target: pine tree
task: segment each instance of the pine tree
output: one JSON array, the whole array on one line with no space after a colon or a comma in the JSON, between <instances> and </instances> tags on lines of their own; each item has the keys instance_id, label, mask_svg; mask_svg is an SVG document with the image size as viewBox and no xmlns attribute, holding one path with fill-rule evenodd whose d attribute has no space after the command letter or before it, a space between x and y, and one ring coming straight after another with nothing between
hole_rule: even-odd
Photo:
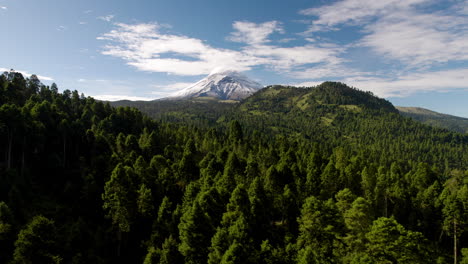
<instances>
[{"instance_id":1,"label":"pine tree","mask_svg":"<svg viewBox=\"0 0 468 264\"><path fill-rule=\"evenodd\" d=\"M312 196L305 200L301 210L301 214L298 219L299 227L299 236L297 240L297 248L298 252L297 261L309 261L312 257L316 263L335 263L334 257L337 253L336 247L343 230L343 223L339 216L338 211L332 200L329 200L324 202Z\"/></svg>"},{"instance_id":2,"label":"pine tree","mask_svg":"<svg viewBox=\"0 0 468 264\"><path fill-rule=\"evenodd\" d=\"M126 233L130 232L131 224L134 217L135 199L133 195L132 183L133 173L132 169L129 167L125 167L120 164L119 163L113 171L110 179L106 182L102 196L103 202L103 209L107 212L106 216L111 219L113 225L117 230L117 238L118 242L117 255L120 256L122 237L122 233Z\"/></svg>"},{"instance_id":3,"label":"pine tree","mask_svg":"<svg viewBox=\"0 0 468 264\"><path fill-rule=\"evenodd\" d=\"M181 263L183 262L183 258L179 251L178 250L178 245L176 240L171 236L169 236L163 243L160 255L160 259L159 264L164 264Z\"/></svg>"},{"instance_id":4,"label":"pine tree","mask_svg":"<svg viewBox=\"0 0 468 264\"><path fill-rule=\"evenodd\" d=\"M21 230L15 243L15 249L12 263L24 264L31 263L60 263L62 259L57 253L58 251L58 247L56 239L56 231L54 222L40 215L34 217L31 221L25 228Z\"/></svg>"},{"instance_id":5,"label":"pine tree","mask_svg":"<svg viewBox=\"0 0 468 264\"><path fill-rule=\"evenodd\" d=\"M192 207L185 211L180 220L179 226L179 236L181 243L179 246L179 250L185 259L185 263L195 264L196 263L205 263L208 255L208 250L210 243L210 239L215 230L212 223L210 222L198 201L195 200Z\"/></svg>"}]
</instances>

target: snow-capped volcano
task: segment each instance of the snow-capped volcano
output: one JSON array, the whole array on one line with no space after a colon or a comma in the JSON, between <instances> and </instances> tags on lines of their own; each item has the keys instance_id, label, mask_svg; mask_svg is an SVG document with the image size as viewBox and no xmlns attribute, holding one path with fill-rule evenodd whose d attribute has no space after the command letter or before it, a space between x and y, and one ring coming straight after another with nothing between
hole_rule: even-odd
<instances>
[{"instance_id":1,"label":"snow-capped volcano","mask_svg":"<svg viewBox=\"0 0 468 264\"><path fill-rule=\"evenodd\" d=\"M220 72L216 72L211 74L194 84L168 97L174 99L182 99L198 97L214 97L223 100L240 100L249 96L263 87L261 84L250 79L241 73L234 71L224 71Z\"/></svg>"}]
</instances>

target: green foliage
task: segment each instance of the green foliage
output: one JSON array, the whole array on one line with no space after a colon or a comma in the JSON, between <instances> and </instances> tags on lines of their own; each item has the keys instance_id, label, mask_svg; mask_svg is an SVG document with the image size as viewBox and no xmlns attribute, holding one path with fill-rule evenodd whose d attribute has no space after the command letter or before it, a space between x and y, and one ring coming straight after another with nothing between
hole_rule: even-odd
<instances>
[{"instance_id":1,"label":"green foliage","mask_svg":"<svg viewBox=\"0 0 468 264\"><path fill-rule=\"evenodd\" d=\"M414 107L397 107L398 111L403 115L411 118L422 123L436 127L444 128L455 132L462 133L468 133L468 119L460 117L444 114L439 113L422 108Z\"/></svg>"},{"instance_id":2,"label":"green foliage","mask_svg":"<svg viewBox=\"0 0 468 264\"><path fill-rule=\"evenodd\" d=\"M169 236L164 242L162 246L160 259L159 263L162 264L182 263L183 259L177 248L178 245L175 239L171 236Z\"/></svg>"},{"instance_id":3,"label":"green foliage","mask_svg":"<svg viewBox=\"0 0 468 264\"><path fill-rule=\"evenodd\" d=\"M13 215L6 203L2 201L0 204L0 247L3 253L0 256L0 263L5 263L8 259L9 255L13 248L14 233L13 226L14 222Z\"/></svg>"},{"instance_id":4,"label":"green foliage","mask_svg":"<svg viewBox=\"0 0 468 264\"><path fill-rule=\"evenodd\" d=\"M461 261L458 263L463 264L468 264L468 248L464 248L461 250L462 256Z\"/></svg>"},{"instance_id":5,"label":"green foliage","mask_svg":"<svg viewBox=\"0 0 468 264\"><path fill-rule=\"evenodd\" d=\"M39 216L35 216L27 226L19 232L18 237L15 243L15 249L13 259L13 263L60 263L62 259L57 253L58 251L58 246L56 243L56 230L54 224L54 222L40 215Z\"/></svg>"},{"instance_id":6,"label":"green foliage","mask_svg":"<svg viewBox=\"0 0 468 264\"><path fill-rule=\"evenodd\" d=\"M422 125L400 116L389 102L340 83L329 82L310 88L271 86L236 104L207 101L158 101L134 104L150 114L155 121L131 107L117 107L82 96L76 91L65 90L60 94L56 85L46 86L33 77L25 79L19 73L9 72L0 77L0 202L0 263L55 263L135 263L343 263L424 263L449 260L452 253L466 246L468 195L467 179L468 137Z\"/></svg>"},{"instance_id":7,"label":"green foliage","mask_svg":"<svg viewBox=\"0 0 468 264\"><path fill-rule=\"evenodd\" d=\"M375 262L379 262L383 263L387 262L406 263L427 263L429 259L428 253L424 246L426 242L424 237L421 233L417 232L408 231L393 219L382 217L374 221L369 232L366 234L366 238L369 240L368 249L369 254Z\"/></svg>"},{"instance_id":8,"label":"green foliage","mask_svg":"<svg viewBox=\"0 0 468 264\"><path fill-rule=\"evenodd\" d=\"M303 261L312 261L318 263L333 263L334 259L337 255L337 250L336 245L343 231L343 224L342 220L339 216L336 206L332 200L323 201L311 196L305 200L301 210L301 214L298 219L299 227L299 235L297 240L298 258L298 262L306 263Z\"/></svg>"},{"instance_id":9,"label":"green foliage","mask_svg":"<svg viewBox=\"0 0 468 264\"><path fill-rule=\"evenodd\" d=\"M138 197L137 202L138 212L144 216L152 216L150 215L154 213L153 199L151 189L147 188L143 183L138 191Z\"/></svg>"},{"instance_id":10,"label":"green foliage","mask_svg":"<svg viewBox=\"0 0 468 264\"><path fill-rule=\"evenodd\" d=\"M184 257L186 263L199 263L206 262L211 237L214 233L214 229L213 224L202 209L198 201L195 201L192 207L188 208L181 217L179 227L178 225L181 243L179 246L179 250Z\"/></svg>"},{"instance_id":11,"label":"green foliage","mask_svg":"<svg viewBox=\"0 0 468 264\"><path fill-rule=\"evenodd\" d=\"M129 232L132 220L134 207L132 191L132 180L133 172L130 167L125 167L120 164L112 172L110 180L105 184L104 191L102 198L104 202L103 207L108 213L107 215L112 221L113 225L115 225L120 232Z\"/></svg>"}]
</instances>

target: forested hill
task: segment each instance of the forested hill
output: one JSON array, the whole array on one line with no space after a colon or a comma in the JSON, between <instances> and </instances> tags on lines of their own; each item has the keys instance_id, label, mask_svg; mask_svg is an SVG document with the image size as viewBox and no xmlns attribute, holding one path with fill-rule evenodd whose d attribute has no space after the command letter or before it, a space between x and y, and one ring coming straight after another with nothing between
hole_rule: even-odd
<instances>
[{"instance_id":1,"label":"forested hill","mask_svg":"<svg viewBox=\"0 0 468 264\"><path fill-rule=\"evenodd\" d=\"M468 118L466 118L450 115L438 113L427 109L416 107L397 107L401 114L412 118L416 120L425 124L437 127L449 129L449 130L461 133L468 133Z\"/></svg>"},{"instance_id":2,"label":"forested hill","mask_svg":"<svg viewBox=\"0 0 468 264\"><path fill-rule=\"evenodd\" d=\"M60 94L56 85L45 86L34 76L26 80L20 73L9 72L0 76L0 205L0 263L312 263L453 263L454 251L462 261L467 261L468 237L466 231L468 188L466 136L426 126L400 116L391 104L370 94L335 83L326 83L315 90L276 86L265 89L241 103L232 105L210 103L201 106L193 102L183 102L182 105L196 104L196 115L189 115L190 109L173 105L170 111L163 110L159 119L151 119L134 108L112 106L67 90ZM203 109L208 106L215 112L207 116Z\"/></svg>"},{"instance_id":3,"label":"forested hill","mask_svg":"<svg viewBox=\"0 0 468 264\"><path fill-rule=\"evenodd\" d=\"M401 116L396 108L389 101L377 97L368 92L349 87L342 83L326 82L318 86L307 88L299 88L275 85L267 87L238 103L226 103L222 101L204 100L196 100L137 102L123 101L111 104L136 107L155 119L173 123L188 124L207 129L214 128L226 130L231 120L237 120L242 124L244 132L247 136L253 136L258 142L268 142L272 138L282 135L291 138L304 139L310 142L319 142L328 151L338 146L344 146L364 155L370 156L377 161L388 163L387 156L383 153L398 153L398 159L435 163L440 169L454 165L463 166L468 157L462 149L468 141L466 136L427 126Z\"/></svg>"}]
</instances>

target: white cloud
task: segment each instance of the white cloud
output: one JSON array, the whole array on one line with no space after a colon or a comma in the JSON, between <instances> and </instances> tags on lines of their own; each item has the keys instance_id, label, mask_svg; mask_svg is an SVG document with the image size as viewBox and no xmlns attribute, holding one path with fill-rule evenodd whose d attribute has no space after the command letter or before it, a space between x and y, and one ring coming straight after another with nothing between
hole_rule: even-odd
<instances>
[{"instance_id":1,"label":"white cloud","mask_svg":"<svg viewBox=\"0 0 468 264\"><path fill-rule=\"evenodd\" d=\"M256 66L266 66L281 72L287 72L298 66L313 63L337 63L341 61L337 56L341 49L337 46L326 44L309 44L304 46L290 47L285 48L267 44L267 37L272 32L277 31L278 23L274 21L260 24L256 24L248 22L235 22L233 26L243 34L232 34L247 43L241 50L222 49L213 47L207 44L202 40L181 35L174 35L161 33L161 25L153 23L139 24L132 25L119 23L116 28L102 35L97 39L109 41L104 47L103 54L121 58L127 61L127 64L133 66L142 71L159 72L180 75L201 75L210 73L215 67L228 68L232 70L243 71L249 70ZM258 36L252 35L257 29L263 33Z\"/></svg>"},{"instance_id":2,"label":"white cloud","mask_svg":"<svg viewBox=\"0 0 468 264\"><path fill-rule=\"evenodd\" d=\"M394 15L383 18L376 23L365 27L369 33L360 41L360 45L369 47L379 54L391 59L395 59L400 61L413 68L420 68L451 61L460 61L468 59L468 19L463 16L438 14L420 14L413 12L396 13Z\"/></svg>"},{"instance_id":3,"label":"white cloud","mask_svg":"<svg viewBox=\"0 0 468 264\"><path fill-rule=\"evenodd\" d=\"M105 40L115 43L112 45L105 45L103 54L122 58L127 61L127 64L131 65L142 71L163 72L179 75L200 75L209 73L213 68L224 66L228 67L241 71L249 70L251 66L256 64L255 59L240 52L232 50L214 48L206 44L201 40L184 36L173 35L160 33L160 28L159 24L142 24L130 25L129 24L116 24L117 28L105 34L97 39Z\"/></svg>"},{"instance_id":4,"label":"white cloud","mask_svg":"<svg viewBox=\"0 0 468 264\"><path fill-rule=\"evenodd\" d=\"M370 75L370 73L362 72L352 69L346 67L341 64L335 63L337 64L328 63L330 64L320 64L314 67L305 68L305 69L298 71L291 72L292 76L299 79L325 79L332 80L341 79L346 77L359 76L365 76Z\"/></svg>"},{"instance_id":5,"label":"white cloud","mask_svg":"<svg viewBox=\"0 0 468 264\"><path fill-rule=\"evenodd\" d=\"M354 25L366 22L370 17L387 15L386 14L395 12L397 10L407 9L415 5L430 1L432 0L350 0L337 1L333 4L316 8L311 8L300 11L300 14L305 15L314 16L319 19L314 20L309 30L310 31L318 31L334 29L335 26L346 23Z\"/></svg>"},{"instance_id":6,"label":"white cloud","mask_svg":"<svg viewBox=\"0 0 468 264\"><path fill-rule=\"evenodd\" d=\"M382 97L403 97L408 96L417 92L430 91L444 92L457 89L467 89L468 77L468 69L452 69L454 70L437 71L433 72L417 73L408 74L394 79L378 78L365 78L357 77L344 79L343 82L363 90L371 91L375 94Z\"/></svg>"},{"instance_id":7,"label":"white cloud","mask_svg":"<svg viewBox=\"0 0 468 264\"><path fill-rule=\"evenodd\" d=\"M118 101L122 100L141 101L150 101L156 99L156 98L143 97L127 95L108 95L105 94L101 95L94 95L93 97L98 100L107 101Z\"/></svg>"},{"instance_id":8,"label":"white cloud","mask_svg":"<svg viewBox=\"0 0 468 264\"><path fill-rule=\"evenodd\" d=\"M51 81L55 80L53 78L41 75L35 75L42 81ZM20 73L25 77L30 77L32 74L26 71L16 70L13 71ZM11 70L7 68L0 68L0 72L2 73L6 71L8 72Z\"/></svg>"},{"instance_id":9,"label":"white cloud","mask_svg":"<svg viewBox=\"0 0 468 264\"><path fill-rule=\"evenodd\" d=\"M58 29L56 30L61 31L65 31L67 28L64 26L60 26L56 28Z\"/></svg>"},{"instance_id":10,"label":"white cloud","mask_svg":"<svg viewBox=\"0 0 468 264\"><path fill-rule=\"evenodd\" d=\"M307 64L323 64L321 65L336 64L343 61L337 55L343 50L337 46L323 47L310 44L305 46L285 47L281 47L269 45L259 45L246 47L243 51L251 56L257 56L263 59L262 64L272 68L281 72L290 72L296 70L295 68Z\"/></svg>"},{"instance_id":11,"label":"white cloud","mask_svg":"<svg viewBox=\"0 0 468 264\"><path fill-rule=\"evenodd\" d=\"M109 22L116 16L114 15L108 15L104 16L100 16L96 18L103 21Z\"/></svg>"},{"instance_id":12,"label":"white cloud","mask_svg":"<svg viewBox=\"0 0 468 264\"><path fill-rule=\"evenodd\" d=\"M261 44L269 42L268 36L275 32L284 33L283 29L280 22L276 21L271 21L260 24L258 24L246 21L237 21L233 23L233 27L236 31L231 33L227 39L231 41L245 43L252 45Z\"/></svg>"},{"instance_id":13,"label":"white cloud","mask_svg":"<svg viewBox=\"0 0 468 264\"><path fill-rule=\"evenodd\" d=\"M85 25L88 23L84 21L81 21L77 23L80 25Z\"/></svg>"},{"instance_id":14,"label":"white cloud","mask_svg":"<svg viewBox=\"0 0 468 264\"><path fill-rule=\"evenodd\" d=\"M322 83L323 82L310 81L308 82L294 83L286 84L284 85L288 85L298 87L311 87L316 86Z\"/></svg>"},{"instance_id":15,"label":"white cloud","mask_svg":"<svg viewBox=\"0 0 468 264\"><path fill-rule=\"evenodd\" d=\"M468 60L468 21L463 13L468 7L468 1L462 1L455 4L446 11L435 11L429 12L423 8L417 8L424 4L428 5L432 4L433 0L343 0L327 6L302 10L301 14L317 17L309 28L309 32L317 31L336 30L342 25L358 25L363 27L364 37L357 42L358 46L370 47L376 53L390 59L398 60L410 68L426 68L434 64L444 63L450 61Z\"/></svg>"},{"instance_id":16,"label":"white cloud","mask_svg":"<svg viewBox=\"0 0 468 264\"><path fill-rule=\"evenodd\" d=\"M174 92L176 92L188 87L194 84L193 82L180 82L176 83L173 83L165 85L156 85L152 86L157 90L151 92L151 96L152 95L157 98L161 98L170 96L174 94Z\"/></svg>"},{"instance_id":17,"label":"white cloud","mask_svg":"<svg viewBox=\"0 0 468 264\"><path fill-rule=\"evenodd\" d=\"M163 91L177 91L188 87L194 84L193 82L179 82L177 83L173 83L165 85L154 85L153 87L158 89L159 90L155 93L158 93L162 90ZM154 92L152 92L153 93L154 95Z\"/></svg>"},{"instance_id":18,"label":"white cloud","mask_svg":"<svg viewBox=\"0 0 468 264\"><path fill-rule=\"evenodd\" d=\"M85 14L89 14L93 12L93 10L86 10L82 12Z\"/></svg>"},{"instance_id":19,"label":"white cloud","mask_svg":"<svg viewBox=\"0 0 468 264\"><path fill-rule=\"evenodd\" d=\"M293 38L284 38L282 39L277 40L277 42L282 43L288 43L297 39Z\"/></svg>"},{"instance_id":20,"label":"white cloud","mask_svg":"<svg viewBox=\"0 0 468 264\"><path fill-rule=\"evenodd\" d=\"M0 6L0 9L5 10L9 9L5 6Z\"/></svg>"}]
</instances>

